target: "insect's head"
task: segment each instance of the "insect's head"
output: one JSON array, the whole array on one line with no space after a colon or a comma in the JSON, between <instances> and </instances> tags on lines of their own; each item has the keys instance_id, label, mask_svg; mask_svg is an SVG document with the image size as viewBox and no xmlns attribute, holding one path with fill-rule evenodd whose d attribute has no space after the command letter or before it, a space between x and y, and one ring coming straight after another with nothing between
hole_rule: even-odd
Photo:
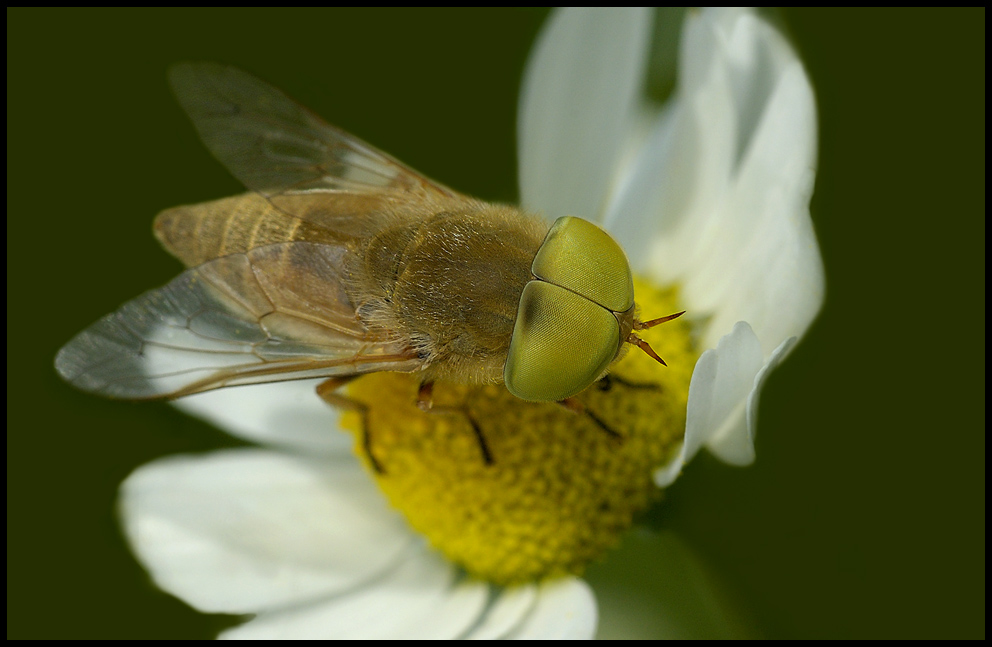
<instances>
[{"instance_id":1,"label":"insect's head","mask_svg":"<svg viewBox=\"0 0 992 647\"><path fill-rule=\"evenodd\" d=\"M596 381L622 352L624 342L636 345L663 364L663 360L632 331L648 328L676 317L683 313L647 322L636 321L632 273L623 250L605 231L590 222L574 217L562 217L555 221L534 259L531 270L535 279L527 283L521 295L504 372L504 381L509 391L521 399L532 401L560 401L577 394Z\"/></svg>"}]
</instances>

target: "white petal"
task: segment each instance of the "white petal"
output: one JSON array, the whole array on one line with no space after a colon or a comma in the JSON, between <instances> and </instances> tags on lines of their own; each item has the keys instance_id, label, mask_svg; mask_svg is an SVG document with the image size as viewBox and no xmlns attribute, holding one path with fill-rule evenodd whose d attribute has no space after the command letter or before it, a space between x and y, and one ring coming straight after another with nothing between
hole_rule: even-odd
<instances>
[{"instance_id":1,"label":"white petal","mask_svg":"<svg viewBox=\"0 0 992 647\"><path fill-rule=\"evenodd\" d=\"M807 208L815 171L816 143L815 103L806 75L791 49L774 29L747 10L710 10L690 13L684 27L679 87L669 114L662 115L648 139L622 195L609 214L613 232L627 248L635 264L646 259L649 272L661 282L682 282L686 306L692 313L712 315L701 342L710 348L740 320L750 322L766 355L789 337L802 335L817 312L823 297L823 269Z\"/></svg>"},{"instance_id":2,"label":"white petal","mask_svg":"<svg viewBox=\"0 0 992 647\"><path fill-rule=\"evenodd\" d=\"M634 267L649 271L662 283L678 281L691 272L707 230L713 226L714 213L728 191L733 169L737 123L727 62L714 52L716 36L710 25L699 18L698 13L690 11L683 30L680 63L680 84L670 106L656 118L617 200L610 205L607 217L611 230L628 252Z\"/></svg>"},{"instance_id":3,"label":"white petal","mask_svg":"<svg viewBox=\"0 0 992 647\"><path fill-rule=\"evenodd\" d=\"M491 604L480 624L467 634L464 638L474 640L490 640L503 638L513 629L518 626L531 611L537 600L537 586L533 584L525 584L501 590L496 598Z\"/></svg>"},{"instance_id":4,"label":"white petal","mask_svg":"<svg viewBox=\"0 0 992 647\"><path fill-rule=\"evenodd\" d=\"M680 223L679 212L669 207L671 191L680 189L676 175L686 167L671 168L671 161L677 157L673 150L684 142L675 138L676 126L682 113L670 107L658 112L641 131L631 138L640 140L640 146L634 145L631 153L632 159L619 177L610 203L605 210L602 224L620 244L626 253L631 267L643 270L651 266L653 248L652 244L656 239L671 235Z\"/></svg>"},{"instance_id":5,"label":"white petal","mask_svg":"<svg viewBox=\"0 0 992 647\"><path fill-rule=\"evenodd\" d=\"M742 17L749 14L751 10L739 8L718 8L699 11L688 10L683 28L679 57L679 83L687 92L692 93L708 81L708 77L714 60L719 59L726 64L730 62L725 46L729 33Z\"/></svg>"},{"instance_id":6,"label":"white petal","mask_svg":"<svg viewBox=\"0 0 992 647\"><path fill-rule=\"evenodd\" d=\"M757 427L757 417L760 394L768 377L791 350L797 341L797 337L791 337L780 344L763 364L754 377L747 396L745 411L745 428L741 429L739 421L735 421L731 424L725 424L721 432L713 436L707 443L708 449L719 458L728 463L738 465L747 465L754 461L754 443ZM722 388L735 392L740 385L733 384ZM742 382L746 377L746 371L740 375Z\"/></svg>"},{"instance_id":7,"label":"white petal","mask_svg":"<svg viewBox=\"0 0 992 647\"><path fill-rule=\"evenodd\" d=\"M179 409L212 423L230 434L253 442L288 448L307 454L349 454L353 443L352 435L341 432L338 423L339 412L318 397L314 389L322 380L297 381L221 389L179 399L174 403Z\"/></svg>"},{"instance_id":8,"label":"white petal","mask_svg":"<svg viewBox=\"0 0 992 647\"><path fill-rule=\"evenodd\" d=\"M824 288L823 269L808 209L815 169L816 130L813 95L802 67L796 62L784 72L743 161L733 188L720 212L719 223L705 242L710 251L684 283L688 308L715 313L702 342L709 346L738 319L751 323L767 354L789 337L803 334L822 304Z\"/></svg>"},{"instance_id":9,"label":"white petal","mask_svg":"<svg viewBox=\"0 0 992 647\"><path fill-rule=\"evenodd\" d=\"M756 377L764 364L760 343L747 323L738 321L731 333L722 338L715 349L710 349L701 355L694 369L689 390L685 438L679 454L667 465L655 472L655 482L663 488L675 480L682 468L704 444L710 443L724 460L737 464L745 464L753 461L753 444L745 420L747 399L753 388Z\"/></svg>"},{"instance_id":10,"label":"white petal","mask_svg":"<svg viewBox=\"0 0 992 647\"><path fill-rule=\"evenodd\" d=\"M747 400L746 421L749 436L752 440L756 436L757 424L757 417L761 392L768 378L772 372L791 351L798 340L796 336L783 341L779 347L775 349L755 377L753 386ZM721 450L716 445L716 438L710 445L711 450L721 456Z\"/></svg>"},{"instance_id":11,"label":"white petal","mask_svg":"<svg viewBox=\"0 0 992 647\"><path fill-rule=\"evenodd\" d=\"M219 452L203 456L167 458L139 468L122 485L120 506L125 532L138 557L159 587L201 610L210 612L249 613L302 601L355 587L389 568L415 540L398 515L391 511L369 478L354 460L324 458L319 461L261 450L245 449Z\"/></svg>"},{"instance_id":12,"label":"white petal","mask_svg":"<svg viewBox=\"0 0 992 647\"><path fill-rule=\"evenodd\" d=\"M798 58L777 30L746 8L710 8L702 11L690 11L687 15L683 31L680 55L679 78L681 94L686 97L694 96L703 87L712 82L711 77L715 64L724 69L730 88L735 122L732 154L735 162L739 159L764 111L764 107L783 70Z\"/></svg>"},{"instance_id":13,"label":"white petal","mask_svg":"<svg viewBox=\"0 0 992 647\"><path fill-rule=\"evenodd\" d=\"M642 84L652 24L651 11L643 9L608 9L575 8L556 11L538 38L524 76L519 109L518 141L521 200L525 207L541 210L551 219L570 214L595 220L604 206L617 160Z\"/></svg>"},{"instance_id":14,"label":"white petal","mask_svg":"<svg viewBox=\"0 0 992 647\"><path fill-rule=\"evenodd\" d=\"M480 582L464 580L455 584L456 568L425 547L408 555L402 563L379 579L358 590L300 607L262 614L250 621L223 634L222 638L247 639L449 639L458 637L477 620L485 607L488 585Z\"/></svg>"},{"instance_id":15,"label":"white petal","mask_svg":"<svg viewBox=\"0 0 992 647\"><path fill-rule=\"evenodd\" d=\"M572 577L566 577L543 582L539 586L536 603L530 614L524 619L522 624L509 634L509 638L526 640L551 639L591 639L595 634L597 623L597 611L596 600L590 587L583 580Z\"/></svg>"},{"instance_id":16,"label":"white petal","mask_svg":"<svg viewBox=\"0 0 992 647\"><path fill-rule=\"evenodd\" d=\"M714 53L725 61L729 70L737 121L736 159L740 158L752 137L768 101L784 69L798 59L788 44L778 31L751 11L737 8L715 8L702 11L701 22L706 23L715 38Z\"/></svg>"}]
</instances>

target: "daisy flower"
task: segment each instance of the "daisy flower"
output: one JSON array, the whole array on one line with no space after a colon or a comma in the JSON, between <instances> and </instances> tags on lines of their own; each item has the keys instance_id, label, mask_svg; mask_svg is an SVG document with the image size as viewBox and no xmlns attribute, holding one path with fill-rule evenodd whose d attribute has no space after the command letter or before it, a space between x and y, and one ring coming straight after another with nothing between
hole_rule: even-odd
<instances>
[{"instance_id":1,"label":"daisy flower","mask_svg":"<svg viewBox=\"0 0 992 647\"><path fill-rule=\"evenodd\" d=\"M593 387L582 396L589 411L621 428L622 442L599 430L595 421L547 405L516 402L500 387L439 387L436 400L469 401L473 417L483 423L497 470L488 470L462 420L419 414L408 397L410 377L381 373L358 381L350 394L371 402L376 454L388 469L374 475L353 456L351 435L334 432L338 415L313 395L313 384L296 382L216 391L180 400L177 405L261 447L158 460L137 470L122 484L121 511L125 532L137 556L159 587L204 612L254 615L222 637L395 638L591 638L598 626L595 593L579 576L582 566L606 549L702 446L734 465L751 462L760 388L814 319L824 296L823 270L808 210L815 172L816 120L812 89L794 51L773 27L749 10L689 11L681 30L677 88L665 106L651 107L642 95L654 22L648 10L575 10L556 11L539 37L524 77L519 122L520 189L523 206L553 218L570 214L598 221L621 243L639 275L638 304L654 317L685 308L688 317L659 328L650 341L671 364L666 370L635 352L618 365L612 387Z\"/></svg>"}]
</instances>

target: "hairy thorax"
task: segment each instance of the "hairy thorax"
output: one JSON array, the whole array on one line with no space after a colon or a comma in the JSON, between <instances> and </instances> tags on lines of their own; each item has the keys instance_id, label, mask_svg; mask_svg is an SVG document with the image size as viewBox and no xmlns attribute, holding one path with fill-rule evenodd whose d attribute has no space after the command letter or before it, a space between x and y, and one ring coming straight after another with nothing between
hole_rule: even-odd
<instances>
[{"instance_id":1,"label":"hairy thorax","mask_svg":"<svg viewBox=\"0 0 992 647\"><path fill-rule=\"evenodd\" d=\"M382 218L387 224L367 239L361 240L348 261L352 298L360 318L368 327L407 338L427 365L425 379L445 379L474 383L500 383L522 289L532 277L531 265L548 229L546 224L509 206L460 202L455 205L438 204L428 213L399 210Z\"/></svg>"}]
</instances>

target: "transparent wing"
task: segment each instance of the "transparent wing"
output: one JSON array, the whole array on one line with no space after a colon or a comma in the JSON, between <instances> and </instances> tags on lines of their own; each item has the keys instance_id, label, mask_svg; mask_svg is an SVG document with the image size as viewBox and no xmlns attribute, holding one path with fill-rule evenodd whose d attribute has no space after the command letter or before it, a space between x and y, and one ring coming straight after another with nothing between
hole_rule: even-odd
<instances>
[{"instance_id":1,"label":"transparent wing","mask_svg":"<svg viewBox=\"0 0 992 647\"><path fill-rule=\"evenodd\" d=\"M271 245L209 261L182 274L162 288L145 293L83 331L61 349L56 358L56 369L65 379L81 389L107 396L134 399L176 397L233 385L355 374L386 370L412 373L424 365L403 340L374 335L361 323L347 297L341 279L343 247L297 242Z\"/></svg>"},{"instance_id":2,"label":"transparent wing","mask_svg":"<svg viewBox=\"0 0 992 647\"><path fill-rule=\"evenodd\" d=\"M380 193L403 199L419 196L438 198L462 197L458 193L425 177L386 154L355 137L328 124L275 88L236 68L213 63L183 63L170 68L169 78L174 92L208 148L229 171L247 187L262 194L278 207L283 207L281 197L288 193L323 192Z\"/></svg>"}]
</instances>

